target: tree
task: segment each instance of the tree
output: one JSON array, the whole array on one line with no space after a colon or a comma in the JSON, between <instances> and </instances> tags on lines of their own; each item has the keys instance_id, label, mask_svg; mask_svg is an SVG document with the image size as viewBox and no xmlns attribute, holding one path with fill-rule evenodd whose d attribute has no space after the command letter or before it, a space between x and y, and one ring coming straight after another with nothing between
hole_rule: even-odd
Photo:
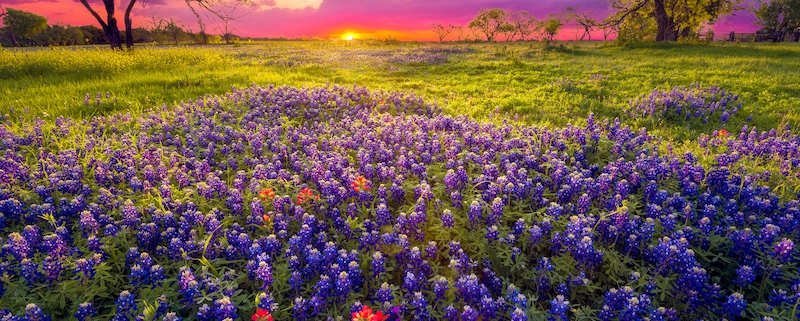
<instances>
[{"instance_id":1,"label":"tree","mask_svg":"<svg viewBox=\"0 0 800 321\"><path fill-rule=\"evenodd\" d=\"M115 14L116 5L115 0L102 0L104 10L106 14L105 20L94 10L87 0L79 0L98 22L101 26L112 49L122 49L122 41ZM200 13L196 10L195 5L224 20L226 18L230 19L232 17L226 8L232 7L238 10L240 5L250 5L252 0L184 0L195 15L200 19ZM128 49L132 49L134 41L131 14L133 8L138 0L128 0L124 14L125 34L125 44Z\"/></svg>"},{"instance_id":2,"label":"tree","mask_svg":"<svg viewBox=\"0 0 800 321\"><path fill-rule=\"evenodd\" d=\"M509 13L502 9L496 8L494 9L480 9L479 14L469 23L468 27L474 30L473 32L477 34L478 32L483 33L489 42L494 41L494 40L498 33L503 32Z\"/></svg>"},{"instance_id":3,"label":"tree","mask_svg":"<svg viewBox=\"0 0 800 321\"><path fill-rule=\"evenodd\" d=\"M83 32L83 37L84 35L83 41L87 44L99 44L107 42L105 33L103 33L103 30L91 25L85 26L80 26L81 32Z\"/></svg>"},{"instance_id":4,"label":"tree","mask_svg":"<svg viewBox=\"0 0 800 321\"><path fill-rule=\"evenodd\" d=\"M611 34L617 33L618 31L618 25L610 24L598 24L601 29L603 33L604 41L607 41Z\"/></svg>"},{"instance_id":5,"label":"tree","mask_svg":"<svg viewBox=\"0 0 800 321\"><path fill-rule=\"evenodd\" d=\"M792 31L800 27L800 0L774 0L762 3L754 10L757 19L756 23L760 25L764 30L781 31Z\"/></svg>"},{"instance_id":6,"label":"tree","mask_svg":"<svg viewBox=\"0 0 800 321\"><path fill-rule=\"evenodd\" d=\"M584 33L581 35L580 40L584 40L585 37L588 37L588 40L591 40L591 32L598 25L597 21L593 19L588 17L586 13L580 14L575 14L574 19L576 23L584 29Z\"/></svg>"},{"instance_id":7,"label":"tree","mask_svg":"<svg viewBox=\"0 0 800 321\"><path fill-rule=\"evenodd\" d=\"M237 38L233 33L236 29L230 24L232 20L223 20L222 22L217 25L217 29L221 34L226 44L230 44L231 42Z\"/></svg>"},{"instance_id":8,"label":"tree","mask_svg":"<svg viewBox=\"0 0 800 321\"><path fill-rule=\"evenodd\" d=\"M606 24L618 25L620 37L627 36L637 36L645 39L652 36L656 41L673 41L681 38L685 38L698 31L703 24L714 24L720 16L732 12L742 0L695 0L691 1L681 0L608 0L616 13L606 21Z\"/></svg>"},{"instance_id":9,"label":"tree","mask_svg":"<svg viewBox=\"0 0 800 321\"><path fill-rule=\"evenodd\" d=\"M188 38L187 33L183 29L179 22L171 18L169 19L156 19L155 17L151 17L151 28L150 33L154 40L161 42L171 42L177 45L183 40Z\"/></svg>"},{"instance_id":10,"label":"tree","mask_svg":"<svg viewBox=\"0 0 800 321\"><path fill-rule=\"evenodd\" d=\"M87 9L98 22L103 30L109 44L112 49L122 49L122 41L115 14L116 5L114 0L102 0L103 6L106 13L106 19L103 19L91 6L88 2L88 0L80 0L81 4ZM124 17L126 25L130 20L130 13L136 0L129 0ZM129 49L133 47L132 34L129 38L128 36L131 32L131 27L126 32L126 40L130 38L130 42L126 43Z\"/></svg>"},{"instance_id":11,"label":"tree","mask_svg":"<svg viewBox=\"0 0 800 321\"><path fill-rule=\"evenodd\" d=\"M516 37L517 33L515 26L510 23L507 22L502 25L499 32L505 35L505 41L511 41Z\"/></svg>"},{"instance_id":12,"label":"tree","mask_svg":"<svg viewBox=\"0 0 800 321\"><path fill-rule=\"evenodd\" d=\"M83 32L80 28L58 23L48 27L47 31L40 33L40 37L39 44L42 45L61 46L76 45L85 43L85 36Z\"/></svg>"},{"instance_id":13,"label":"tree","mask_svg":"<svg viewBox=\"0 0 800 321\"><path fill-rule=\"evenodd\" d=\"M461 41L464 40L464 31L462 26L455 26L454 30L457 35L457 41Z\"/></svg>"},{"instance_id":14,"label":"tree","mask_svg":"<svg viewBox=\"0 0 800 321\"><path fill-rule=\"evenodd\" d=\"M184 0L197 19L200 32L204 42L208 42L208 37L205 31L207 26L204 22L204 17L216 22L216 29L221 32L226 44L229 44L235 37L232 32L236 30L230 23L237 21L250 13L250 7L255 3L254 0Z\"/></svg>"},{"instance_id":15,"label":"tree","mask_svg":"<svg viewBox=\"0 0 800 321\"><path fill-rule=\"evenodd\" d=\"M509 23L513 26L515 30L515 34L518 34L520 36L520 40L524 41L529 35L533 33L535 29L537 24L537 20L526 11L519 11L510 15L509 19Z\"/></svg>"},{"instance_id":16,"label":"tree","mask_svg":"<svg viewBox=\"0 0 800 321\"><path fill-rule=\"evenodd\" d=\"M453 32L455 27L452 25L445 25L438 23L432 23L431 27L433 31L438 37L440 42L443 42L444 38L446 38L449 34Z\"/></svg>"},{"instance_id":17,"label":"tree","mask_svg":"<svg viewBox=\"0 0 800 321\"><path fill-rule=\"evenodd\" d=\"M28 12L11 8L8 8L2 12L3 29L9 36L13 45L20 46L19 41L21 39L29 40L38 34L47 29L47 18Z\"/></svg>"},{"instance_id":18,"label":"tree","mask_svg":"<svg viewBox=\"0 0 800 321\"><path fill-rule=\"evenodd\" d=\"M540 31L541 30L545 40L550 42L555 40L554 38L562 28L564 24L563 20L553 16L551 16L546 20L542 21L539 26Z\"/></svg>"}]
</instances>

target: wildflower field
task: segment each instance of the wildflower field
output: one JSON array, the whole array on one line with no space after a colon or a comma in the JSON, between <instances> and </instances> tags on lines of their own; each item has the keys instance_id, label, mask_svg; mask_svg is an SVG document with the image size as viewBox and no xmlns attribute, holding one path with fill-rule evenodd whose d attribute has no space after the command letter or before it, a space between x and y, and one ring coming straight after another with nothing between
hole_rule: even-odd
<instances>
[{"instance_id":1,"label":"wildflower field","mask_svg":"<svg viewBox=\"0 0 800 321\"><path fill-rule=\"evenodd\" d=\"M233 47L139 48L131 53L89 49L0 50L0 320L467 320L794 320L800 317L800 132L800 47L795 45L666 45L625 48L588 43L544 47L537 43L499 44L400 44L309 42L267 42Z\"/></svg>"}]
</instances>

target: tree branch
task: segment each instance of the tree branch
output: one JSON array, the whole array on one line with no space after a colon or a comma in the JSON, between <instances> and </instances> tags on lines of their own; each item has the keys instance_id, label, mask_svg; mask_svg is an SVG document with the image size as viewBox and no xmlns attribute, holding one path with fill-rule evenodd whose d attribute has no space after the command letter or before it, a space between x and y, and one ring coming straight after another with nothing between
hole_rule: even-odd
<instances>
[{"instance_id":1,"label":"tree branch","mask_svg":"<svg viewBox=\"0 0 800 321\"><path fill-rule=\"evenodd\" d=\"M108 27L106 23L105 23L96 11L89 5L87 0L80 0L80 1L94 17L100 24L104 31Z\"/></svg>"},{"instance_id":2,"label":"tree branch","mask_svg":"<svg viewBox=\"0 0 800 321\"><path fill-rule=\"evenodd\" d=\"M627 16L634 12L639 10L645 6L650 0L643 0L643 1L639 3L631 9L625 9L624 12L620 18L615 21L614 20L610 20L603 24L604 26L607 25L618 25L622 23Z\"/></svg>"}]
</instances>

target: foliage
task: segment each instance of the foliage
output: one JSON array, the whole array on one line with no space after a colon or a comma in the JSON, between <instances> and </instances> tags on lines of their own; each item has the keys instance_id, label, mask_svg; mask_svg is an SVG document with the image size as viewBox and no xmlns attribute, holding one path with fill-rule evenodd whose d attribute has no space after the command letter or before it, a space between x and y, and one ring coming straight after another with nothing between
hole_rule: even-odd
<instances>
[{"instance_id":1,"label":"foliage","mask_svg":"<svg viewBox=\"0 0 800 321\"><path fill-rule=\"evenodd\" d=\"M539 26L544 38L550 42L554 41L554 37L556 36L563 26L564 22L560 19L553 17L551 17L546 20L542 21Z\"/></svg>"},{"instance_id":2,"label":"foliage","mask_svg":"<svg viewBox=\"0 0 800 321\"><path fill-rule=\"evenodd\" d=\"M789 289L798 284L798 199L781 200L759 173L729 170L747 159L797 163L796 135L737 138L714 133L721 140L703 139L702 146L718 161L705 165L692 153L672 153L645 129L634 130L617 120L599 120L590 114L584 125L559 128L485 123L461 116L449 116L413 94L371 91L360 87L295 88L254 86L133 115L113 115L80 122L70 118L1 127L4 181L0 187L0 212L6 237L3 241L3 315L27 313L29 319L67 319L89 306L100 317L159 319L171 311L181 318L207 320L271 315L277 319L312 320L338 317L416 319L526 320L535 318L607 320L645 318L665 320L739 318L762 314L785 318L799 297ZM109 95L87 96L86 105L110 99ZM742 155L721 145L763 151Z\"/></svg>"},{"instance_id":3,"label":"foliage","mask_svg":"<svg viewBox=\"0 0 800 321\"><path fill-rule=\"evenodd\" d=\"M63 46L84 44L88 44L88 38L80 27L70 26L71 25L55 24L57 25L48 26L47 30L39 34L37 38L37 43L41 43L53 46Z\"/></svg>"},{"instance_id":4,"label":"foliage","mask_svg":"<svg viewBox=\"0 0 800 321\"><path fill-rule=\"evenodd\" d=\"M334 42L264 42L235 48L144 48L131 53L81 49L0 50L0 109L0 137L0 222L3 232L0 271L0 318L53 319L167 318L169 312L185 320L276 316L275 320L371 317L370 311L400 319L491 320L697 320L792 319L797 300L798 182L800 143L795 127L797 46L790 44L751 47L654 45L629 48L584 46L532 53L529 43L450 45L394 44L344 47ZM662 116L630 117L628 99L698 78L740 94L736 97L713 86L653 92L653 102L692 107L735 106L737 112L724 125L698 117L660 122ZM293 87L253 86L230 90L230 84L290 83ZM327 85L333 83L370 83L370 88ZM443 113L431 101L447 98ZM215 94L186 101L194 92ZM740 116L745 110L758 115L746 121ZM289 66L278 62L299 60L305 63Z\"/></svg>"},{"instance_id":5,"label":"foliage","mask_svg":"<svg viewBox=\"0 0 800 321\"><path fill-rule=\"evenodd\" d=\"M29 40L47 29L47 18L33 13L11 8L7 8L5 13L2 17L3 24L4 26L1 31L8 36L15 45L19 47L19 40Z\"/></svg>"},{"instance_id":6,"label":"foliage","mask_svg":"<svg viewBox=\"0 0 800 321\"><path fill-rule=\"evenodd\" d=\"M486 40L490 42L495 40L498 34L508 29L506 21L509 15L509 12L503 9L497 8L492 9L481 9L478 14L468 25L468 27L483 34L486 38Z\"/></svg>"},{"instance_id":7,"label":"foliage","mask_svg":"<svg viewBox=\"0 0 800 321\"><path fill-rule=\"evenodd\" d=\"M757 19L757 23L762 26L764 30L776 30L793 31L800 27L800 0L773 0L763 2L756 8L755 12Z\"/></svg>"},{"instance_id":8,"label":"foliage","mask_svg":"<svg viewBox=\"0 0 800 321\"><path fill-rule=\"evenodd\" d=\"M667 0L609 0L612 7L616 12L604 24L617 25L620 29L619 33L626 40L636 40L653 39L657 41L672 41L689 37L697 33L704 24L714 24L721 16L731 13L741 0L705 0L695 1ZM647 27L644 32L642 32L642 27Z\"/></svg>"}]
</instances>

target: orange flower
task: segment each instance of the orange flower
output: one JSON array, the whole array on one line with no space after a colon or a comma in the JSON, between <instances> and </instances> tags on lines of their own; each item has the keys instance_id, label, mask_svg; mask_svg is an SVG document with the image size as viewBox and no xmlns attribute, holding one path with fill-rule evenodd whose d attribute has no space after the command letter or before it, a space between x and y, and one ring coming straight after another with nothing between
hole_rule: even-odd
<instances>
[{"instance_id":1,"label":"orange flower","mask_svg":"<svg viewBox=\"0 0 800 321\"><path fill-rule=\"evenodd\" d=\"M274 198L275 194L272 188L263 188L259 193L259 198L261 198L263 200L267 200L267 199L271 200Z\"/></svg>"},{"instance_id":2,"label":"orange flower","mask_svg":"<svg viewBox=\"0 0 800 321\"><path fill-rule=\"evenodd\" d=\"M358 176L355 180L351 182L351 186L356 192L367 191L371 188L368 184L369 182L365 179L363 175L362 176Z\"/></svg>"},{"instance_id":3,"label":"orange flower","mask_svg":"<svg viewBox=\"0 0 800 321\"><path fill-rule=\"evenodd\" d=\"M725 129L723 129L719 131L718 134L719 137L727 137L728 135L728 131Z\"/></svg>"},{"instance_id":4,"label":"orange flower","mask_svg":"<svg viewBox=\"0 0 800 321\"><path fill-rule=\"evenodd\" d=\"M274 321L274 319L271 315L268 310L262 309L257 309L256 313L251 317L251 321Z\"/></svg>"},{"instance_id":5,"label":"orange flower","mask_svg":"<svg viewBox=\"0 0 800 321\"><path fill-rule=\"evenodd\" d=\"M314 192L308 188L304 188L299 192L301 193L296 196L297 201L295 202L299 205L301 204L305 204L313 200L319 200L319 196L318 195L314 195Z\"/></svg>"},{"instance_id":6,"label":"orange flower","mask_svg":"<svg viewBox=\"0 0 800 321\"><path fill-rule=\"evenodd\" d=\"M271 221L271 217L269 215L265 214L263 216L264 224L266 225Z\"/></svg>"},{"instance_id":7,"label":"orange flower","mask_svg":"<svg viewBox=\"0 0 800 321\"><path fill-rule=\"evenodd\" d=\"M352 321L383 321L389 318L389 315L383 315L383 312L379 310L377 313L373 313L373 310L367 306L363 306L361 311L357 312L353 312L351 315L352 317Z\"/></svg>"}]
</instances>

